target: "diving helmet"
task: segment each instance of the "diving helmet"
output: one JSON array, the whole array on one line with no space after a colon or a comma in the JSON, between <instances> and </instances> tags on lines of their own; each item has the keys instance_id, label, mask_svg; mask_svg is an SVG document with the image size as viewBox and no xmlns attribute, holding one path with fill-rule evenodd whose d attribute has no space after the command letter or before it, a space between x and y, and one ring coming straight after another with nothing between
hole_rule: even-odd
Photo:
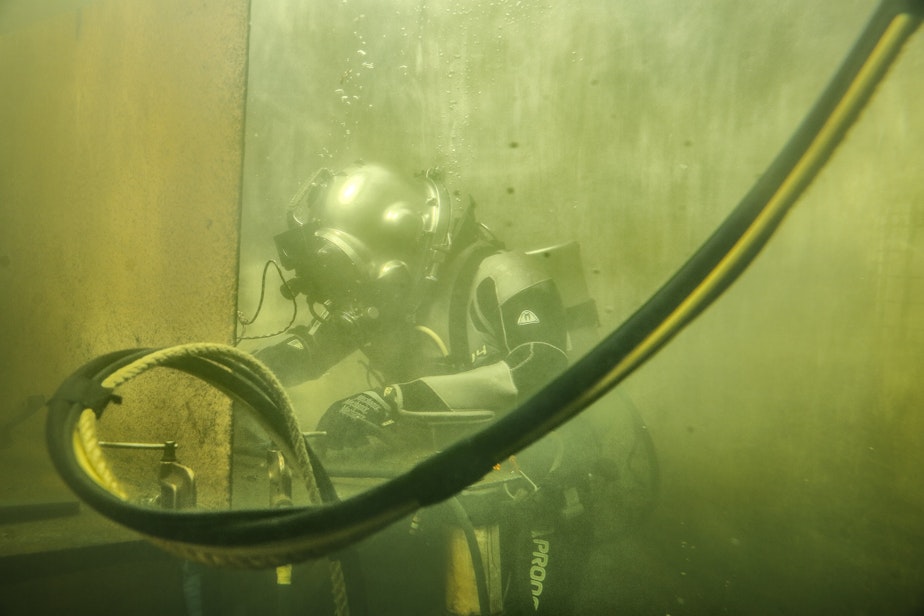
<instances>
[{"instance_id":1,"label":"diving helmet","mask_svg":"<svg viewBox=\"0 0 924 616\"><path fill-rule=\"evenodd\" d=\"M392 318L414 310L423 280L435 277L438 266L449 249L451 208L447 192L435 170L408 177L379 164L358 164L337 172L322 168L291 200L288 215L289 230L275 237L281 265L296 274L290 288L306 295L310 304L323 304L329 314L350 322Z\"/></svg>"}]
</instances>

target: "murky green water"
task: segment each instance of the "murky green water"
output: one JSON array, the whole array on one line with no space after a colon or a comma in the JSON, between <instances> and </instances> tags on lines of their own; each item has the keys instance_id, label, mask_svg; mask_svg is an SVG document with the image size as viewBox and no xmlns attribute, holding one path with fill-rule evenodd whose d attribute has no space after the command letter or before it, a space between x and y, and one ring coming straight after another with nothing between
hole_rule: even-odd
<instances>
[{"instance_id":1,"label":"murky green water","mask_svg":"<svg viewBox=\"0 0 924 616\"><path fill-rule=\"evenodd\" d=\"M770 3L589 0L576 2L375 0L297 1L252 0L245 96L222 62L244 64L229 34L227 54L209 48L197 65L157 49L181 49L215 17L240 25L236 11L185 7L148 8L141 19L113 3L75 1L51 10L12 4L0 10L0 44L23 40L21 66L50 71L32 91L36 104L0 106L7 127L34 121L36 149L0 149L4 162L32 161L0 181L0 196L14 195L15 207L0 207L0 250L0 282L49 314L69 313L49 329L38 318L4 331L27 334L37 377L4 354L3 395L37 401L39 380L65 373L110 346L170 344L228 330L233 314L205 324L189 315L234 301L232 280L206 285L232 267L238 134L225 135L245 98L237 306L245 316L257 310L263 269L294 193L320 167L339 168L359 159L384 162L409 173L439 166L454 199L475 199L478 217L513 250L526 251L574 240L581 246L583 278L600 314L599 337L619 327L694 253L751 187L799 124L877 7L872 0ZM524 482L487 481L461 498L488 554L495 522L528 548L519 602L508 589L507 613L531 613L531 598L561 602L560 614L917 614L924 610L924 420L919 366L924 365L924 190L920 181L924 32L908 42L854 126L756 261L720 299L624 383L532 454L572 465L566 481L523 496ZM18 563L5 576L0 608L28 614L31 605L94 606L95 613L330 613L327 562L296 565L289 585L286 571L243 572L190 566L147 545L97 516L85 527L67 515L52 528L38 520L5 523L1 563ZM360 545L361 577L347 565L347 585L370 614L444 614L450 554L445 529L465 521L450 502L396 524ZM205 413L146 391L124 405L153 400L186 423L179 455L200 476L200 506L262 507L277 497L280 477L258 428L235 419L230 492L224 466L204 463L193 452L225 456L226 412ZM33 406L4 404L5 499L17 505L65 491L45 459L36 463L42 427ZM290 389L302 427L310 431L331 402L369 387L367 369L354 354L318 380ZM364 461L331 455L341 495L357 494L430 453L405 449ZM27 263L46 263L23 247L20 211L55 212L64 192L98 216L48 215L33 230L78 269L56 268L23 282ZM154 489L160 452L110 451L111 462L142 500ZM237 334L258 335L283 329L292 312L271 278L260 318ZM174 438L173 423L105 423L104 438L160 442ZM540 529L532 513L546 506L561 513L560 526ZM81 243L101 228L110 251L90 254ZM60 62L45 39L77 52L74 66ZM8 59L0 67L21 85L34 82ZM45 153L70 161L45 170ZM569 573L567 585L554 585L556 566ZM67 342L65 359L44 349ZM107 294L92 285L105 270ZM202 46L225 44L213 35Z\"/></svg>"}]
</instances>

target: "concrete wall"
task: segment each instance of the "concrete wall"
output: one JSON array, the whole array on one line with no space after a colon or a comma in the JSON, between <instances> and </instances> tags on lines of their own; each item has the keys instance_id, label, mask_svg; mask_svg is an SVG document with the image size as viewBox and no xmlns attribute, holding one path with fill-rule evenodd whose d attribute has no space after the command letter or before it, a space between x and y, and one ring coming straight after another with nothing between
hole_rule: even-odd
<instances>
[{"instance_id":1,"label":"concrete wall","mask_svg":"<svg viewBox=\"0 0 924 616\"><path fill-rule=\"evenodd\" d=\"M248 2L157 2L8 2L0 13L0 171L0 422L9 427L0 446L0 464L4 471L0 504L7 505L73 499L51 467L44 449L44 411L24 417L29 402L50 396L66 376L90 359L114 350L202 341L231 342L235 313ZM152 378L125 388L126 406L109 408L100 424L105 439L180 442L180 459L199 473L201 501L206 505L227 503L229 413L224 400L180 377ZM4 528L2 551L60 548L53 522L41 541L34 541L38 529L21 525ZM158 453L113 454L135 472L129 481L156 479ZM107 537L69 538L73 541L99 541Z\"/></svg>"},{"instance_id":2,"label":"concrete wall","mask_svg":"<svg viewBox=\"0 0 924 616\"><path fill-rule=\"evenodd\" d=\"M285 203L315 167L382 158L412 171L436 164L446 168L452 187L475 195L483 219L515 247L528 248L574 238L583 246L591 289L607 329L617 326L685 260L752 184L800 120L876 5L872 0L740 3L733 0L628 2L593 0L572 3L367 1L299 3L254 2L244 195L241 303L247 313L256 304L261 261L274 255L269 238L281 228ZM660 506L641 534L597 553L583 594L593 613L819 613L909 613L924 606L924 494L918 473L924 462L924 382L917 375L924 359L921 158L923 33L912 41L854 130L761 257L724 298L624 385L646 418L660 453L664 483ZM265 332L286 324L286 306L278 304L278 319L264 322Z\"/></svg>"}]
</instances>

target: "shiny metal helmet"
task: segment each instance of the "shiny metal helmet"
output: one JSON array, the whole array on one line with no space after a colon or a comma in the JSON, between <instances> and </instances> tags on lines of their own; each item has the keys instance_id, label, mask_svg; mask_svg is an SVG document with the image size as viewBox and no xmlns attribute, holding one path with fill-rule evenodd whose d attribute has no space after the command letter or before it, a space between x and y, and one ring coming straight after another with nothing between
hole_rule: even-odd
<instances>
[{"instance_id":1,"label":"shiny metal helmet","mask_svg":"<svg viewBox=\"0 0 924 616\"><path fill-rule=\"evenodd\" d=\"M277 236L275 240L282 267L295 272L294 291L306 294L310 303L324 304L330 314L349 321L365 321L392 318L414 309L424 280L435 277L438 266L449 250L451 209L448 193L434 170L415 176L407 176L379 164L358 164L337 172L322 168L291 200L288 216L289 230Z\"/></svg>"}]
</instances>

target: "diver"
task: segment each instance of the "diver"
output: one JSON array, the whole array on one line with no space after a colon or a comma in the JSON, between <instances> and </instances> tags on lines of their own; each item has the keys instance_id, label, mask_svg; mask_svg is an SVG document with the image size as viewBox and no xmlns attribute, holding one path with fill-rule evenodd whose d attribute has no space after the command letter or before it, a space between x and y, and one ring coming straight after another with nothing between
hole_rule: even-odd
<instances>
[{"instance_id":1,"label":"diver","mask_svg":"<svg viewBox=\"0 0 924 616\"><path fill-rule=\"evenodd\" d=\"M314 317L310 324L291 327L285 340L256 353L288 387L319 376L357 349L367 356L371 369L382 378L382 386L356 394L332 405L318 424L330 444L352 447L371 437L381 437L400 418L399 410L429 412L479 408L503 413L567 367L565 312L554 281L530 257L508 250L475 219L472 202L456 205L434 169L410 178L377 164L360 164L338 172L322 169L298 194L288 214L289 229L275 238L282 266L296 274L287 284L289 293L304 294Z\"/></svg>"},{"instance_id":2,"label":"diver","mask_svg":"<svg viewBox=\"0 0 924 616\"><path fill-rule=\"evenodd\" d=\"M362 447L372 442L394 443L399 426L410 414L459 413L475 410L502 414L567 368L567 316L556 283L534 257L509 250L475 218L473 200L452 199L437 170L407 176L380 164L359 163L339 171L323 169L301 188L289 205L288 230L274 237L281 265L295 275L282 288L289 299L305 294L312 320L288 329L286 339L255 352L288 387L319 377L357 349L365 355L377 385L335 402L323 414L316 428L325 435L323 449L339 450ZM516 576L504 612L565 613L551 600L554 568L547 565L551 524L545 516L541 525L528 520L505 540L514 552L511 575ZM537 582L536 553L540 553L542 579Z\"/></svg>"}]
</instances>

